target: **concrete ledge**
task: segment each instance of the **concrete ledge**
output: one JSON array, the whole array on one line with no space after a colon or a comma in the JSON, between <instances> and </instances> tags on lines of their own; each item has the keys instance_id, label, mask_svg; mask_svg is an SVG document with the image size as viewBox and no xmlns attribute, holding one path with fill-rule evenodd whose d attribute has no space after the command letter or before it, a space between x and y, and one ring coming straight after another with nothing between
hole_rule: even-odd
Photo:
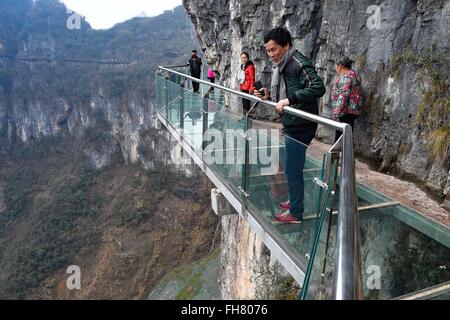
<instances>
[{"instance_id":1,"label":"concrete ledge","mask_svg":"<svg viewBox=\"0 0 450 320\"><path fill-rule=\"evenodd\" d=\"M238 214L230 204L225 197L220 191L220 190L216 188L212 188L214 189L211 189L211 205L213 210L218 217L222 217L228 215L234 214Z\"/></svg>"},{"instance_id":2,"label":"concrete ledge","mask_svg":"<svg viewBox=\"0 0 450 320\"><path fill-rule=\"evenodd\" d=\"M164 127L162 122L161 122L159 118L155 118L154 121L154 128L158 130L160 130Z\"/></svg>"}]
</instances>

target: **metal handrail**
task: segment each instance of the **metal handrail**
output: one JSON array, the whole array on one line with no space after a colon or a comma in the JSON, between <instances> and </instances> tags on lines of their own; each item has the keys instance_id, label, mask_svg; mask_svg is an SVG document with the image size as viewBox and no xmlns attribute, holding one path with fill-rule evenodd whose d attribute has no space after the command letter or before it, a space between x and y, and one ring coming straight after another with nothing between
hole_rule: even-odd
<instances>
[{"instance_id":1,"label":"metal handrail","mask_svg":"<svg viewBox=\"0 0 450 320\"><path fill-rule=\"evenodd\" d=\"M166 71L183 77L198 83L213 87L221 90L255 102L266 104L273 107L276 107L276 103L272 101L260 99L253 95L244 93L242 92L200 79L160 66L158 69ZM344 132L345 128L350 125L342 123L326 118L289 107L285 107L283 110L287 113L289 113L297 116L326 126Z\"/></svg>"},{"instance_id":2,"label":"metal handrail","mask_svg":"<svg viewBox=\"0 0 450 320\"><path fill-rule=\"evenodd\" d=\"M340 140L342 155L340 187L340 198L337 231L337 239L335 273L333 291L333 297L337 300L359 300L363 298L360 246L360 230L356 191L355 164L353 146L352 127L348 124L342 123L326 118L289 107L285 107L282 111L299 117L343 132ZM158 69L181 76L185 78L238 96L252 101L276 107L276 102L261 99L253 95L245 93L203 80L160 66Z\"/></svg>"},{"instance_id":3,"label":"metal handrail","mask_svg":"<svg viewBox=\"0 0 450 320\"><path fill-rule=\"evenodd\" d=\"M188 62L187 64L179 65L164 66L166 67L164 68L170 68L168 69L173 68L182 68L187 67L189 66Z\"/></svg>"}]
</instances>

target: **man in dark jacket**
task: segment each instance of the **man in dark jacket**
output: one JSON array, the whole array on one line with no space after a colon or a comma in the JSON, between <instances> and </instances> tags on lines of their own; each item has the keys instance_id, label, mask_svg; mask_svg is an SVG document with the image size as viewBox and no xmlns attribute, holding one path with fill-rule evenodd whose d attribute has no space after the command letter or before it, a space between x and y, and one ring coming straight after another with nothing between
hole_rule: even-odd
<instances>
[{"instance_id":1,"label":"man in dark jacket","mask_svg":"<svg viewBox=\"0 0 450 320\"><path fill-rule=\"evenodd\" d=\"M192 78L193 77L200 79L201 75L201 70L202 60L197 55L197 50L193 50L191 59L189 61L189 65ZM195 93L199 93L199 83L193 81L193 88Z\"/></svg>"},{"instance_id":2,"label":"man in dark jacket","mask_svg":"<svg viewBox=\"0 0 450 320\"><path fill-rule=\"evenodd\" d=\"M267 53L277 67L273 70L270 93L265 87L265 94L263 98L256 90L254 94L264 99L271 99L277 103L276 111L282 115L283 131L285 138L286 155L285 160L285 173L287 178L289 191L289 201L285 203L280 203L280 207L287 211L275 216L276 220L282 223L299 224L303 221L304 205L304 186L303 173L307 148L313 139L317 129L318 124L290 114L284 114L283 109L287 106L310 113L318 115L318 99L324 95L326 90L323 82L316 72L310 60L293 48L291 35L288 30L280 27L271 30L265 35L264 40Z\"/></svg>"}]
</instances>

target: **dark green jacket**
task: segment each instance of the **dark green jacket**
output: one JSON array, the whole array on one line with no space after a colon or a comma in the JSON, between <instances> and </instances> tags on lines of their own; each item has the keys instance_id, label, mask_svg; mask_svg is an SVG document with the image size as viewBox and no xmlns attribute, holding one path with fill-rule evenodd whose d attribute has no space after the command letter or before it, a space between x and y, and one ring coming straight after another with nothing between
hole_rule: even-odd
<instances>
[{"instance_id":1,"label":"dark green jacket","mask_svg":"<svg viewBox=\"0 0 450 320\"><path fill-rule=\"evenodd\" d=\"M323 81L318 75L310 60L298 51L296 51L282 74L284 80L286 85L288 99L291 107L297 109L310 113L319 115L318 104L318 99L324 95L326 91ZM317 124L290 114L284 113L282 117L282 122L286 133L293 132L303 132L309 130L316 130Z\"/></svg>"}]
</instances>

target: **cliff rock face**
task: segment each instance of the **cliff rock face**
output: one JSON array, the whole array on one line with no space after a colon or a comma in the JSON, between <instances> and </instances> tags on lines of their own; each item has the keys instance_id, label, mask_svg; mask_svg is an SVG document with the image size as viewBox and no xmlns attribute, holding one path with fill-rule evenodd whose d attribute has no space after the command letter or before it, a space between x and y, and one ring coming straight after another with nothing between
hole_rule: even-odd
<instances>
[{"instance_id":1,"label":"cliff rock face","mask_svg":"<svg viewBox=\"0 0 450 320\"><path fill-rule=\"evenodd\" d=\"M269 85L272 66L265 52L262 35L271 27L285 26L292 32L295 47L312 58L328 89L320 104L323 116L330 116L330 90L335 77L334 62L342 55L346 55L356 62L354 68L362 74L364 85L365 105L364 114L357 122L355 133L356 152L378 162L381 170L410 176L443 197L449 193L448 177L449 173L450 105L448 93L449 53L450 1L437 0L377 1L381 19L377 20L377 10L369 0L359 1L282 0L276 1L261 0L239 1L183 0L184 5L193 22L209 63L219 70L221 83L237 90L241 51L248 51L256 66L257 76L264 84ZM260 108L259 117L271 120L278 116L271 110ZM321 128L318 136L329 141L333 133ZM233 109L238 110L242 107L237 98L228 102Z\"/></svg>"},{"instance_id":2,"label":"cliff rock face","mask_svg":"<svg viewBox=\"0 0 450 320\"><path fill-rule=\"evenodd\" d=\"M264 245L245 222L237 215L229 215L222 218L222 226L221 257L222 266L220 287L223 299L234 299L237 297L240 299L254 299L256 295L256 286L253 277L259 261L263 258L262 255Z\"/></svg>"},{"instance_id":3,"label":"cliff rock face","mask_svg":"<svg viewBox=\"0 0 450 320\"><path fill-rule=\"evenodd\" d=\"M298 295L298 286L277 260L271 255L268 249L261 240L251 229L247 222L241 218L236 213L231 215L226 215L221 218L222 231L221 240L221 259L220 286L222 298L227 300L232 299L242 299L246 300L255 299L260 299L264 300L273 299L295 299Z\"/></svg>"}]
</instances>

